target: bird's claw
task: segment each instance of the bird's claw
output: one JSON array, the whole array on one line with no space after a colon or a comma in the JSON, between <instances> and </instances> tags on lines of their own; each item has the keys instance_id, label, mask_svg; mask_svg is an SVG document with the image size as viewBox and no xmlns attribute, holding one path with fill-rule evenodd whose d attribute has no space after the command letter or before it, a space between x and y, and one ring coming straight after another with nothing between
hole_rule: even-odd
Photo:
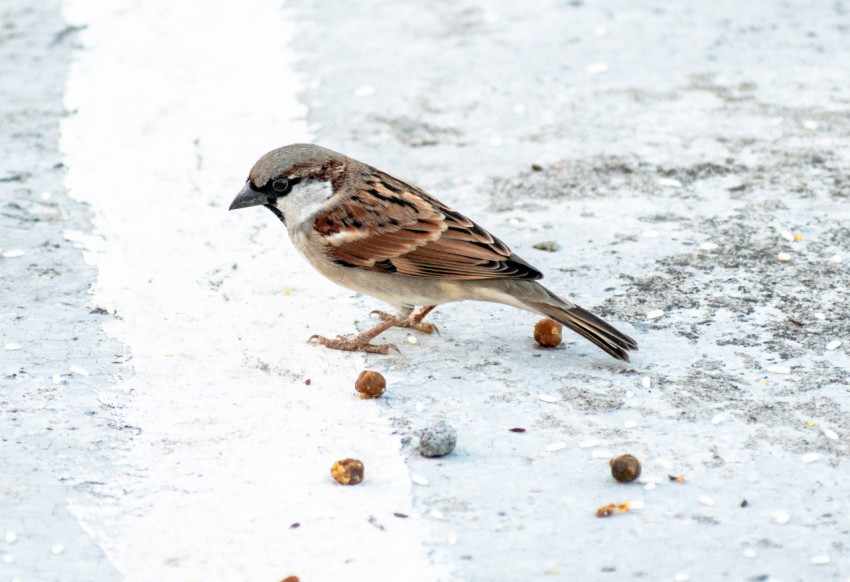
<instances>
[{"instance_id":1,"label":"bird's claw","mask_svg":"<svg viewBox=\"0 0 850 582\"><path fill-rule=\"evenodd\" d=\"M315 343L331 349L346 351L352 351L361 350L368 353L375 353L384 355L388 355L390 348L401 354L397 346L393 344L372 344L367 341L359 341L356 339L349 339L339 334L336 339L331 339L318 335L313 335L308 339L308 343Z\"/></svg>"}]
</instances>

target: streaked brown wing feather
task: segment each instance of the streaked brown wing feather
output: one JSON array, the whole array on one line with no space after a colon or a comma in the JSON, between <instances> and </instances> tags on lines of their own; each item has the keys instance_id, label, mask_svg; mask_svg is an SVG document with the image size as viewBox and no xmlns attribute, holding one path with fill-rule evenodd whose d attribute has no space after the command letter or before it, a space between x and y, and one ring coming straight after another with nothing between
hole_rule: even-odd
<instances>
[{"instance_id":1,"label":"streaked brown wing feather","mask_svg":"<svg viewBox=\"0 0 850 582\"><path fill-rule=\"evenodd\" d=\"M466 217L448 207L418 188L368 166L362 175L362 184L350 200L319 216L315 222L316 229L327 241L331 257L340 264L382 272L395 272L411 276L462 279L514 278L539 279L542 273L512 253L508 246Z\"/></svg>"}]
</instances>

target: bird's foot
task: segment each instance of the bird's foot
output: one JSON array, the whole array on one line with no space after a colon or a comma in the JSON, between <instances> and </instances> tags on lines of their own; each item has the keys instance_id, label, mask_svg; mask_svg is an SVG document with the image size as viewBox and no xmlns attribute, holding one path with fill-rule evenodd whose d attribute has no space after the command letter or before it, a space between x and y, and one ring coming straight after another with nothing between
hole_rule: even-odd
<instances>
[{"instance_id":1,"label":"bird's foot","mask_svg":"<svg viewBox=\"0 0 850 582\"><path fill-rule=\"evenodd\" d=\"M390 317L390 319L386 320L374 327L350 339L343 336L339 336L335 339L330 339L318 335L314 335L307 341L311 343L316 343L332 349L351 351L361 350L366 352L387 355L391 349L401 353L397 346L393 344L371 344L370 341L384 331L400 322L398 317Z\"/></svg>"},{"instance_id":2,"label":"bird's foot","mask_svg":"<svg viewBox=\"0 0 850 582\"><path fill-rule=\"evenodd\" d=\"M370 315L375 315L384 322L397 321L393 325L397 327L408 328L412 328L427 334L431 334L436 331L439 336L439 330L435 324L420 321L436 306L424 306L405 319L401 320L398 317L382 311L376 310L371 312Z\"/></svg>"},{"instance_id":3,"label":"bird's foot","mask_svg":"<svg viewBox=\"0 0 850 582\"><path fill-rule=\"evenodd\" d=\"M331 339L317 335L313 335L308 341L311 343L316 343L332 349L347 351L352 351L361 350L368 353L375 353L384 355L388 355L390 348L401 353L397 346L393 344L373 344L368 341L358 341L358 336L352 339L339 336L335 339Z\"/></svg>"}]
</instances>

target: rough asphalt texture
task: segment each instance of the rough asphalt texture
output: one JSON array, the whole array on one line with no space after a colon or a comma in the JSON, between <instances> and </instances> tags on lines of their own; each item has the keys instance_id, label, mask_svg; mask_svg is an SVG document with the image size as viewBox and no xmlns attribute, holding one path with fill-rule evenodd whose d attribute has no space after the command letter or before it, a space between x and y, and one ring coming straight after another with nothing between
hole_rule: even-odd
<instances>
[{"instance_id":1,"label":"rough asphalt texture","mask_svg":"<svg viewBox=\"0 0 850 582\"><path fill-rule=\"evenodd\" d=\"M544 273L547 286L613 322L641 344L630 365L620 365L576 336L554 350L537 349L530 335L535 317L506 307L478 304L445 305L428 317L442 332L406 345L403 330L386 334L405 354L369 357L370 366L389 379L384 405L407 444L411 471L429 482L413 490L420 514L430 515L432 559L453 565L456 580L660 579L846 580L850 573L850 394L850 295L850 72L850 7L845 3L629 3L539 2L534 9L510 2L346 3L295 0L287 5L299 27L298 50L315 141L412 181L479 221ZM132 437L110 410L112 368L124 361L123 349L99 330L105 314L90 313L86 293L95 276L62 232L89 230L87 208L66 199L56 141L64 78L74 41L53 3L3 8L0 35L0 160L0 250L24 249L24 257L0 258L1 344L21 344L22 350L0 349L3 507L0 528L27 534L5 545L16 561L0 565L12 579L110 579L119 577L67 510L68 499L91 494L85 473L108 474L110 444ZM458 428L457 449L445 458L421 458L414 434L440 419ZM645 463L640 484L620 485L609 476L608 457L631 452ZM626 500L643 503L641 509L599 520L597 507ZM369 310L384 307L364 297L362 330ZM560 244L554 253L532 248L545 240ZM84 368L90 375L69 374L70 364Z\"/></svg>"}]
</instances>

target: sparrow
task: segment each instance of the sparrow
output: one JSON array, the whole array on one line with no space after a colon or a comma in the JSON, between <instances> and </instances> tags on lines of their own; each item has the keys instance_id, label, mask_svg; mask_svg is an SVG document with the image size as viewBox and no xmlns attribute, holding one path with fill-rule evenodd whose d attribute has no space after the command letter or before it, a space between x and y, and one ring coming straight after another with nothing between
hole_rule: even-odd
<instances>
[{"instance_id":1,"label":"sparrow","mask_svg":"<svg viewBox=\"0 0 850 582\"><path fill-rule=\"evenodd\" d=\"M294 246L315 269L337 284L384 301L396 309L395 315L376 311L381 323L350 339L342 336L332 339L315 335L308 340L330 348L386 354L397 346L370 342L392 326L407 327L430 333L437 328L421 320L438 305L463 300L473 300L500 303L549 317L573 330L615 358L629 362L629 350L638 350L636 341L579 306L556 295L538 282L543 276L539 270L512 252L509 247L482 227L419 188L371 166L325 148L310 144L292 144L268 152L255 163L245 184L228 209L264 206L284 223Z\"/></svg>"}]
</instances>

